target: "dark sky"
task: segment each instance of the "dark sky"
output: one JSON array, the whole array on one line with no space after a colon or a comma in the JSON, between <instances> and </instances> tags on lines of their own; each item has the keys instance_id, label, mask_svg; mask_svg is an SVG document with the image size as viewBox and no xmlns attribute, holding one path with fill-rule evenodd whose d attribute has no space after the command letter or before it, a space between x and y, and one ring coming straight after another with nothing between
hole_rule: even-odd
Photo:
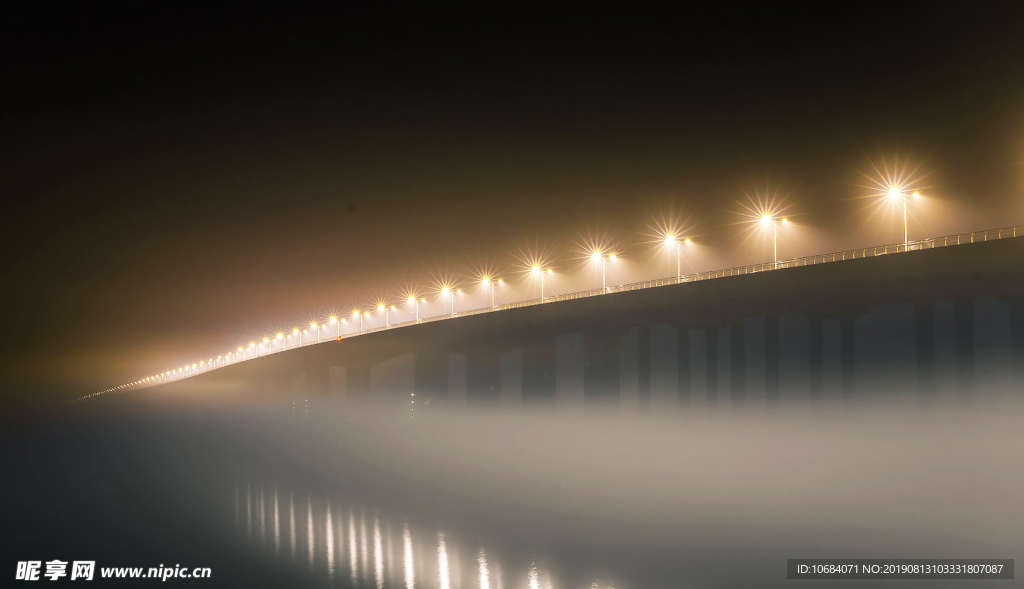
<instances>
[{"instance_id":1,"label":"dark sky","mask_svg":"<svg viewBox=\"0 0 1024 589\"><path fill-rule=\"evenodd\" d=\"M322 10L292 5L266 8L251 2L204 5L7 2L2 8L2 163L5 338L0 386L9 401L73 398L227 348L265 326L288 324L332 306L349 309L406 281L423 282L441 268L462 272L481 260L503 267L515 246L540 241L564 258L569 240L596 227L634 243L653 214L681 213L695 222L709 248L729 253L738 240L731 213L744 192L770 184L789 196L802 222L831 239L814 246L825 250L897 239L863 226L856 175L871 160L897 155L922 164L935 197L950 206L940 228L959 231L1024 223L1024 13L1019 2L827 3L710 3L672 12L598 4L527 13L513 7L485 12L427 7L376 12L348 5Z\"/></svg>"}]
</instances>

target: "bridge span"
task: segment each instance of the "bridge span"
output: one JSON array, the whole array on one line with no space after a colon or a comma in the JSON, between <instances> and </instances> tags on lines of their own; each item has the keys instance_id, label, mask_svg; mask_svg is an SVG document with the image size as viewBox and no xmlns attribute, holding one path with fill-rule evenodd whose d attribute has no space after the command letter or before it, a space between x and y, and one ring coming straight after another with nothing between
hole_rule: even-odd
<instances>
[{"instance_id":1,"label":"bridge span","mask_svg":"<svg viewBox=\"0 0 1024 589\"><path fill-rule=\"evenodd\" d=\"M277 353L133 393L150 399L181 396L266 397L294 400L326 395L374 395L409 403L411 413L446 404L550 403L575 404L601 403L669 405L687 401L726 402L770 402L792 398L857 398L896 394L963 396L982 388L1012 395L1024 389L1024 236L981 242L777 269L557 301L406 326Z\"/></svg>"}]
</instances>

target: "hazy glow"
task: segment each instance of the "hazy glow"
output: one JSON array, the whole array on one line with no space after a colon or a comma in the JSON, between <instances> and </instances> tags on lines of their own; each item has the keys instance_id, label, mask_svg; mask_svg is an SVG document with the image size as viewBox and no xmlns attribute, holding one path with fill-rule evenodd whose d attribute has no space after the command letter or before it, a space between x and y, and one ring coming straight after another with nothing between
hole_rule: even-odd
<instances>
[{"instance_id":1,"label":"hazy glow","mask_svg":"<svg viewBox=\"0 0 1024 589\"><path fill-rule=\"evenodd\" d=\"M403 528L403 545L404 561L405 583L407 589L414 589L415 585L415 569L411 534L407 523Z\"/></svg>"},{"instance_id":2,"label":"hazy glow","mask_svg":"<svg viewBox=\"0 0 1024 589\"><path fill-rule=\"evenodd\" d=\"M451 589L449 571L448 551L444 531L438 533L438 580L440 589Z\"/></svg>"}]
</instances>

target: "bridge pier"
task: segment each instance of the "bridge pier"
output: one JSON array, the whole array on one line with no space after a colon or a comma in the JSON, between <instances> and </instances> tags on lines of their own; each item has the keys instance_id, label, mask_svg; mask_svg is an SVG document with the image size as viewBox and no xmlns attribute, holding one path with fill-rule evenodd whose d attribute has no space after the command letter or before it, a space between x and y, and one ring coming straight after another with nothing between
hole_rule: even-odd
<instances>
[{"instance_id":1,"label":"bridge pier","mask_svg":"<svg viewBox=\"0 0 1024 589\"><path fill-rule=\"evenodd\" d=\"M955 358L957 389L960 394L968 394L973 391L974 381L974 338L973 299L959 298L954 301L954 324Z\"/></svg>"},{"instance_id":2,"label":"bridge pier","mask_svg":"<svg viewBox=\"0 0 1024 589\"><path fill-rule=\"evenodd\" d=\"M934 304L930 302L917 302L914 307L915 317L915 347L917 370L918 391L923 395L934 395L936 391L936 356L934 310Z\"/></svg>"},{"instance_id":3,"label":"bridge pier","mask_svg":"<svg viewBox=\"0 0 1024 589\"><path fill-rule=\"evenodd\" d=\"M318 358L307 361L304 371L303 391L312 396L317 395L324 395L329 391L330 367L325 365Z\"/></svg>"},{"instance_id":4,"label":"bridge pier","mask_svg":"<svg viewBox=\"0 0 1024 589\"><path fill-rule=\"evenodd\" d=\"M808 350L808 360L810 395L811 399L822 399L824 395L824 349L825 343L824 338L823 317L818 314L809 315Z\"/></svg>"},{"instance_id":5,"label":"bridge pier","mask_svg":"<svg viewBox=\"0 0 1024 589\"><path fill-rule=\"evenodd\" d=\"M690 394L690 341L689 326L686 324L680 324L676 326L677 332L677 376L678 396L680 401L688 401Z\"/></svg>"},{"instance_id":6,"label":"bridge pier","mask_svg":"<svg viewBox=\"0 0 1024 589\"><path fill-rule=\"evenodd\" d=\"M584 369L583 380L585 402L597 402L618 401L621 389L620 376L619 342L620 330L604 327L584 332Z\"/></svg>"},{"instance_id":7,"label":"bridge pier","mask_svg":"<svg viewBox=\"0 0 1024 589\"><path fill-rule=\"evenodd\" d=\"M501 389L500 374L501 356L500 352L490 347L477 346L467 351L467 403L472 404L499 404Z\"/></svg>"},{"instance_id":8,"label":"bridge pier","mask_svg":"<svg viewBox=\"0 0 1024 589\"><path fill-rule=\"evenodd\" d=\"M370 367L364 364L358 365L350 365L346 366L345 382L345 395L362 394L370 394Z\"/></svg>"},{"instance_id":9,"label":"bridge pier","mask_svg":"<svg viewBox=\"0 0 1024 589\"><path fill-rule=\"evenodd\" d=\"M422 403L433 402L439 402L447 400L448 392L448 353L431 349L431 350L418 353L415 358L413 383L414 391L418 397L422 398Z\"/></svg>"},{"instance_id":10,"label":"bridge pier","mask_svg":"<svg viewBox=\"0 0 1024 589\"><path fill-rule=\"evenodd\" d=\"M651 396L651 333L650 325L643 324L638 327L637 354L638 376L638 396L641 403L649 403Z\"/></svg>"},{"instance_id":11,"label":"bridge pier","mask_svg":"<svg viewBox=\"0 0 1024 589\"><path fill-rule=\"evenodd\" d=\"M746 370L745 355L745 321L743 317L738 317L733 319L729 328L730 344L730 376L731 400L735 403L742 403L745 398L745 374Z\"/></svg>"},{"instance_id":12,"label":"bridge pier","mask_svg":"<svg viewBox=\"0 0 1024 589\"><path fill-rule=\"evenodd\" d=\"M856 314L845 314L840 317L840 357L841 389L843 397L847 399L853 399L856 391L856 350L855 327Z\"/></svg>"},{"instance_id":13,"label":"bridge pier","mask_svg":"<svg viewBox=\"0 0 1024 589\"><path fill-rule=\"evenodd\" d=\"M718 398L719 354L718 337L718 329L714 327L707 327L704 329L705 339L706 365L705 375L706 385L706 398L709 403L717 402Z\"/></svg>"},{"instance_id":14,"label":"bridge pier","mask_svg":"<svg viewBox=\"0 0 1024 589\"><path fill-rule=\"evenodd\" d=\"M556 394L557 354L556 337L543 335L523 347L521 368L522 372L521 384L522 394L524 402L536 401L541 402L554 402Z\"/></svg>"},{"instance_id":15,"label":"bridge pier","mask_svg":"<svg viewBox=\"0 0 1024 589\"><path fill-rule=\"evenodd\" d=\"M765 398L768 403L777 402L780 398L780 357L779 334L779 314L774 313L764 316L764 354L765 376Z\"/></svg>"},{"instance_id":16,"label":"bridge pier","mask_svg":"<svg viewBox=\"0 0 1024 589\"><path fill-rule=\"evenodd\" d=\"M1011 320L1011 337L1013 352L1013 365L1015 369L1014 377L1017 383L1024 383L1024 297L1018 297L1007 301L1009 303ZM1024 385L1018 384L1018 388L1024 388Z\"/></svg>"}]
</instances>

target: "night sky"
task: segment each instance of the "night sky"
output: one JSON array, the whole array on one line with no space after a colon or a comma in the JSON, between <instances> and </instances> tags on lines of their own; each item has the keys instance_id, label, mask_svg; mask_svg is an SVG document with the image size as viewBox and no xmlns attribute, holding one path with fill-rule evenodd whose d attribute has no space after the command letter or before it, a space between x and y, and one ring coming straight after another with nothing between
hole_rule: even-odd
<instances>
[{"instance_id":1,"label":"night sky","mask_svg":"<svg viewBox=\"0 0 1024 589\"><path fill-rule=\"evenodd\" d=\"M626 249L644 240L645 224L664 214L689 218L707 248L731 254L739 243L734 213L746 194L771 186L819 237L791 256L901 240L891 227L866 226L858 171L896 155L928 172L929 196L944 207L921 231L934 235L1024 223L1024 5L1018 2L834 3L719 3L669 13L595 3L527 13L513 6L484 12L434 7L374 12L359 6L257 8L255 3L207 5L7 2L0 10L3 55L2 162L5 333L0 387L8 402L70 399L225 350L263 329L366 303L447 269L463 276L482 263L505 271L516 248L540 243L562 260L582 234L605 233Z\"/></svg>"}]
</instances>

